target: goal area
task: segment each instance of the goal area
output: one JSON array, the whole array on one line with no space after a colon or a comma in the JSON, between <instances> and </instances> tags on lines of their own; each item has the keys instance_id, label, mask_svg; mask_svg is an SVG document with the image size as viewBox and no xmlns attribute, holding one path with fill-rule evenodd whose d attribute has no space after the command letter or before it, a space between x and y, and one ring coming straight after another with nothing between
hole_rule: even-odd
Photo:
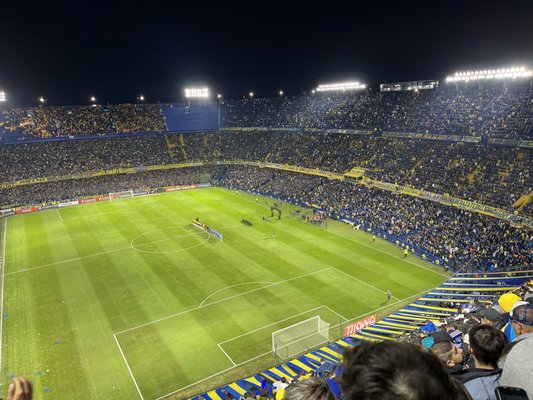
<instances>
[{"instance_id":1,"label":"goal area","mask_svg":"<svg viewBox=\"0 0 533 400\"><path fill-rule=\"evenodd\" d=\"M114 200L122 198L133 197L133 190L128 190L126 191L114 192L110 192L109 195L109 201Z\"/></svg>"},{"instance_id":2,"label":"goal area","mask_svg":"<svg viewBox=\"0 0 533 400\"><path fill-rule=\"evenodd\" d=\"M276 356L284 360L323 344L329 342L329 332L330 324L321 319L320 316L315 316L272 333L272 350Z\"/></svg>"}]
</instances>

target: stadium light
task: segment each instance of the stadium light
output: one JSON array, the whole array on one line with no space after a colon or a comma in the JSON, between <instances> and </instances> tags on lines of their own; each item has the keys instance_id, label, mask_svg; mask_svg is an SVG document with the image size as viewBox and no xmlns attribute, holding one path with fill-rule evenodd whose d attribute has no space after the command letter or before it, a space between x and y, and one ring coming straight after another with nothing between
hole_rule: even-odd
<instances>
[{"instance_id":1,"label":"stadium light","mask_svg":"<svg viewBox=\"0 0 533 400\"><path fill-rule=\"evenodd\" d=\"M4 91L0 91L0 102L6 102L6 95Z\"/></svg>"},{"instance_id":2,"label":"stadium light","mask_svg":"<svg viewBox=\"0 0 533 400\"><path fill-rule=\"evenodd\" d=\"M280 90L279 93L279 94L281 98L284 94L283 90Z\"/></svg>"},{"instance_id":3,"label":"stadium light","mask_svg":"<svg viewBox=\"0 0 533 400\"><path fill-rule=\"evenodd\" d=\"M533 71L530 69L522 66L520 67L514 67L490 69L478 70L473 71L457 72L453 75L447 77L445 82L459 82L464 81L464 82L484 80L503 79L507 79L528 78L533 76Z\"/></svg>"},{"instance_id":4,"label":"stadium light","mask_svg":"<svg viewBox=\"0 0 533 400\"><path fill-rule=\"evenodd\" d=\"M91 96L90 99L91 102L94 103L96 102L96 97L95 96Z\"/></svg>"},{"instance_id":5,"label":"stadium light","mask_svg":"<svg viewBox=\"0 0 533 400\"><path fill-rule=\"evenodd\" d=\"M254 94L253 92L250 92L249 95L250 98L253 98Z\"/></svg>"},{"instance_id":6,"label":"stadium light","mask_svg":"<svg viewBox=\"0 0 533 400\"><path fill-rule=\"evenodd\" d=\"M145 99L145 98L142 94L137 97L138 101L139 101L143 102Z\"/></svg>"},{"instance_id":7,"label":"stadium light","mask_svg":"<svg viewBox=\"0 0 533 400\"><path fill-rule=\"evenodd\" d=\"M218 95L217 93L217 98L220 99L222 98L222 94L220 92Z\"/></svg>"},{"instance_id":8,"label":"stadium light","mask_svg":"<svg viewBox=\"0 0 533 400\"><path fill-rule=\"evenodd\" d=\"M40 104L44 104L46 100L44 100L46 99L42 96L39 97L39 102Z\"/></svg>"},{"instance_id":9,"label":"stadium light","mask_svg":"<svg viewBox=\"0 0 533 400\"><path fill-rule=\"evenodd\" d=\"M209 96L209 92L208 88L204 87L205 88L187 88L184 90L186 99L187 98L208 98Z\"/></svg>"},{"instance_id":10,"label":"stadium light","mask_svg":"<svg viewBox=\"0 0 533 400\"><path fill-rule=\"evenodd\" d=\"M367 84L362 84L357 81L350 82L345 82L326 84L322 84L317 87L316 90L318 92L349 91L354 90L363 90L367 88Z\"/></svg>"}]
</instances>

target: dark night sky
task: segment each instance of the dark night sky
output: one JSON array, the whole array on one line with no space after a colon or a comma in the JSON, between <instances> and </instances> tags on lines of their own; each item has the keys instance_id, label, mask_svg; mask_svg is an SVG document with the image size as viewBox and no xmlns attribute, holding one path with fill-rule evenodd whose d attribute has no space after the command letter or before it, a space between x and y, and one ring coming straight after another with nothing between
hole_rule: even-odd
<instances>
[{"instance_id":1,"label":"dark night sky","mask_svg":"<svg viewBox=\"0 0 533 400\"><path fill-rule=\"evenodd\" d=\"M10 106L35 104L42 94L49 104L87 104L89 95L94 94L100 102L133 102L138 94L143 93L149 102L181 100L183 88L189 84L205 84L228 98L239 98L252 90L260 97L274 96L281 88L290 96L313 89L317 83L350 78L371 84L416 79L443 79L448 73L471 68L485 68L523 64L533 67L533 0L415 2L403 1L343 2L332 0L318 3L258 0L239 3L228 1L208 2L195 0L167 2L154 1L102 2L95 1L43 2L3 0L0 4L0 89L6 91Z\"/></svg>"}]
</instances>

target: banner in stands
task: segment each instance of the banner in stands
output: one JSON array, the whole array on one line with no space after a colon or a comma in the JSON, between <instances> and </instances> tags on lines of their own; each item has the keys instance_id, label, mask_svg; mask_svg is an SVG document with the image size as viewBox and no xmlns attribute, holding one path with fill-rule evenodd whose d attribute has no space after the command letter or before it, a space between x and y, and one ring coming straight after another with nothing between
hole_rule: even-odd
<instances>
[{"instance_id":1,"label":"banner in stands","mask_svg":"<svg viewBox=\"0 0 533 400\"><path fill-rule=\"evenodd\" d=\"M343 336L346 336L354 334L358 332L362 329L370 325L373 325L377 320L377 315L375 314L365 318L352 323L344 327L344 331Z\"/></svg>"},{"instance_id":2,"label":"banner in stands","mask_svg":"<svg viewBox=\"0 0 533 400\"><path fill-rule=\"evenodd\" d=\"M476 143L481 141L481 138L473 136L453 135L446 135L423 133L417 133L395 132L383 132L382 136L385 137L406 138L411 139L438 140L436 141L462 142L467 142Z\"/></svg>"},{"instance_id":3,"label":"banner in stands","mask_svg":"<svg viewBox=\"0 0 533 400\"><path fill-rule=\"evenodd\" d=\"M0 183L0 188L4 189L5 188L10 188L18 186L29 185L37 183L41 183L48 182L48 178L37 178L33 179L28 179L11 182L5 182L1 184Z\"/></svg>"},{"instance_id":4,"label":"banner in stands","mask_svg":"<svg viewBox=\"0 0 533 400\"><path fill-rule=\"evenodd\" d=\"M40 206L40 210L44 210L57 208L59 207L57 203L53 204L50 204L42 206Z\"/></svg>"},{"instance_id":5,"label":"banner in stands","mask_svg":"<svg viewBox=\"0 0 533 400\"><path fill-rule=\"evenodd\" d=\"M93 197L81 199L78 200L79 204L93 203L96 202L105 201L110 199L107 197L102 197L98 196L100 197Z\"/></svg>"},{"instance_id":6,"label":"banner in stands","mask_svg":"<svg viewBox=\"0 0 533 400\"><path fill-rule=\"evenodd\" d=\"M23 208L15 210L15 214L19 215L20 214L24 214L38 211L41 209L38 207L31 207L27 208Z\"/></svg>"},{"instance_id":7,"label":"banner in stands","mask_svg":"<svg viewBox=\"0 0 533 400\"><path fill-rule=\"evenodd\" d=\"M209 184L197 184L195 185L191 185L175 186L163 187L164 191L169 192L185 190L193 189L198 188L204 188L212 186Z\"/></svg>"},{"instance_id":8,"label":"banner in stands","mask_svg":"<svg viewBox=\"0 0 533 400\"><path fill-rule=\"evenodd\" d=\"M518 140L499 138L489 138L488 140L489 144L514 147L533 148L533 140Z\"/></svg>"},{"instance_id":9,"label":"banner in stands","mask_svg":"<svg viewBox=\"0 0 533 400\"><path fill-rule=\"evenodd\" d=\"M292 172L297 172L306 174L310 175L326 177L330 179L343 180L343 175L317 169L313 169L302 167L288 165L284 165L269 163L259 164L260 168L261 166L269 168L279 169Z\"/></svg>"},{"instance_id":10,"label":"banner in stands","mask_svg":"<svg viewBox=\"0 0 533 400\"><path fill-rule=\"evenodd\" d=\"M371 135L373 131L369 130L356 130L336 129L326 129L325 132L328 133L344 134L355 135Z\"/></svg>"},{"instance_id":11,"label":"banner in stands","mask_svg":"<svg viewBox=\"0 0 533 400\"><path fill-rule=\"evenodd\" d=\"M371 186L390 191L413 196L440 203L446 205L451 205L466 210L479 213L501 219L511 223L522 225L533 228L533 220L509 211L462 199L452 197L447 195L439 194L414 188L373 180L366 182Z\"/></svg>"},{"instance_id":12,"label":"banner in stands","mask_svg":"<svg viewBox=\"0 0 533 400\"><path fill-rule=\"evenodd\" d=\"M12 215L16 214L15 213L12 209L7 209L9 210L0 210L0 217L6 217Z\"/></svg>"},{"instance_id":13,"label":"banner in stands","mask_svg":"<svg viewBox=\"0 0 533 400\"><path fill-rule=\"evenodd\" d=\"M77 199L73 201L65 201L58 204L59 207L65 207L77 205L79 204Z\"/></svg>"}]
</instances>

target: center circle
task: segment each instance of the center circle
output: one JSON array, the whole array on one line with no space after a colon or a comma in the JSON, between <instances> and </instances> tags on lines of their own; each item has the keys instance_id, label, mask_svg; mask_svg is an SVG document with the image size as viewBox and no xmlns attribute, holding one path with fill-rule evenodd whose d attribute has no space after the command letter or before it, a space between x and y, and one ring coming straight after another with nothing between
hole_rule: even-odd
<instances>
[{"instance_id":1,"label":"center circle","mask_svg":"<svg viewBox=\"0 0 533 400\"><path fill-rule=\"evenodd\" d=\"M209 232L200 230L192 231L179 227L175 226L155 229L142 233L131 240L130 247L139 252L157 254L180 252L203 245L209 240L210 236Z\"/></svg>"}]
</instances>

